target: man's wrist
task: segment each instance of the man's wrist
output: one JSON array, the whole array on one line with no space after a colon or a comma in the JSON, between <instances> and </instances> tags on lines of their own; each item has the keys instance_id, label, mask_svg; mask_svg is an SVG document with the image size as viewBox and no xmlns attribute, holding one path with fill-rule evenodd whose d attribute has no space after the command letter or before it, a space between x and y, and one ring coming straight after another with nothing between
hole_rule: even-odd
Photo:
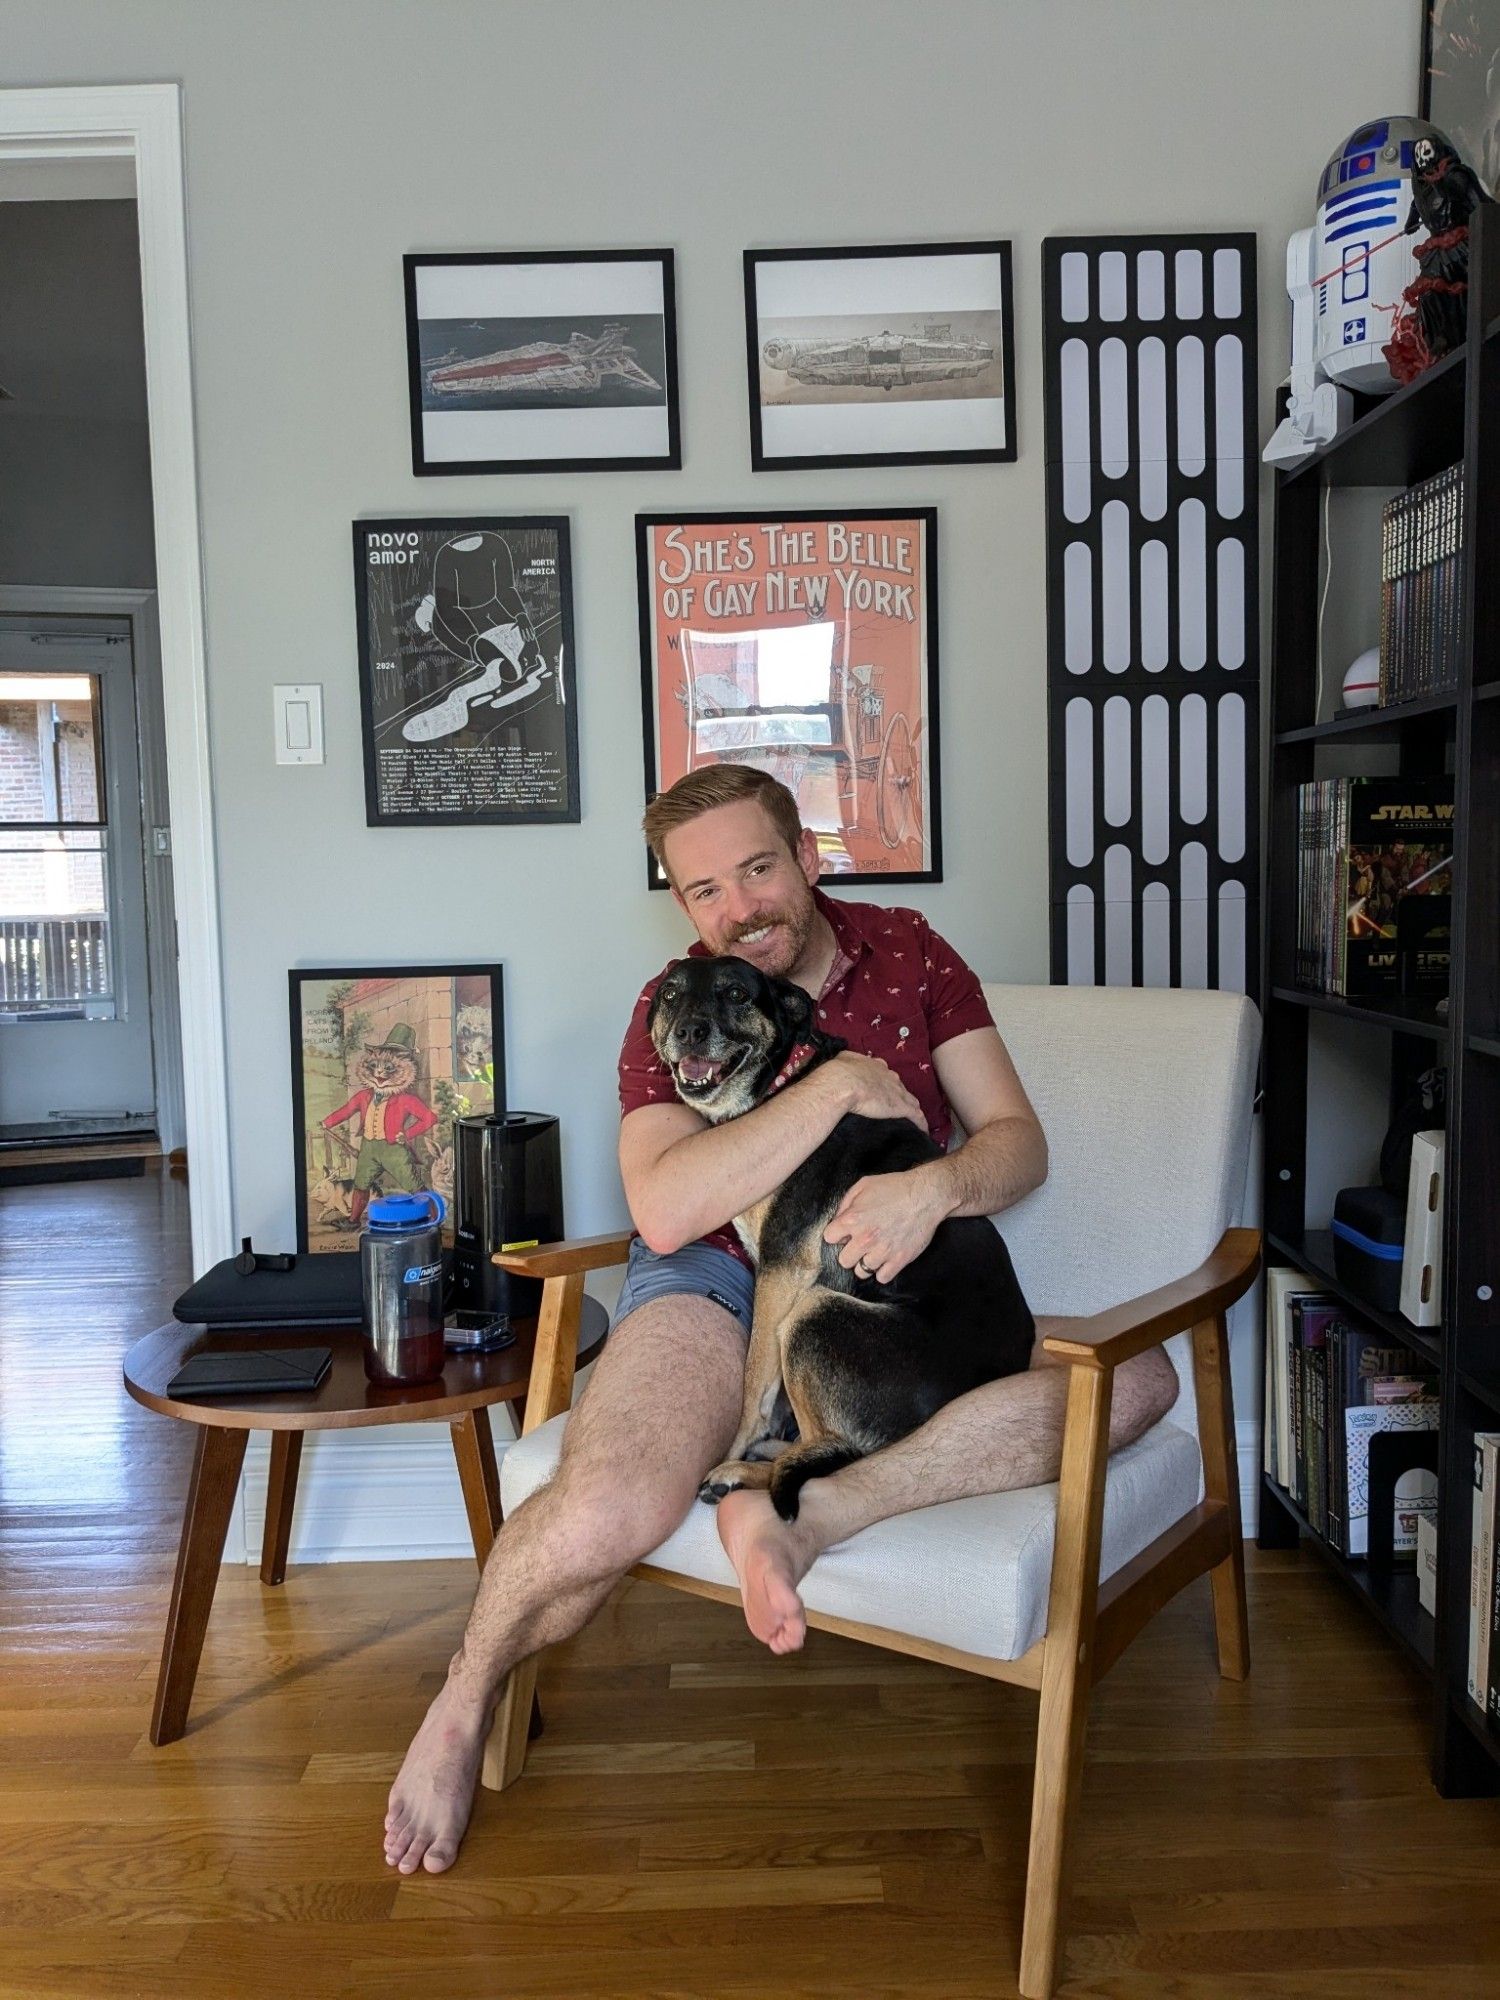
<instances>
[{"instance_id":1,"label":"man's wrist","mask_svg":"<svg viewBox=\"0 0 1500 2000\"><path fill-rule=\"evenodd\" d=\"M911 1170L911 1178L924 1204L929 1206L934 1215L934 1227L958 1212L963 1202L963 1193L949 1155L926 1162Z\"/></svg>"}]
</instances>

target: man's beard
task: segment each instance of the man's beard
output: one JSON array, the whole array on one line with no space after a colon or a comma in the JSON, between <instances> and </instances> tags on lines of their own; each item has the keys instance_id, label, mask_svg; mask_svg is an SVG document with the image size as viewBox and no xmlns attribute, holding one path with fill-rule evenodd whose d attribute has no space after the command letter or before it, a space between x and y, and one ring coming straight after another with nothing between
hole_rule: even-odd
<instances>
[{"instance_id":1,"label":"man's beard","mask_svg":"<svg viewBox=\"0 0 1500 2000\"><path fill-rule=\"evenodd\" d=\"M720 955L736 955L747 933L753 933L769 925L774 926L773 935L765 940L766 946L774 947L774 954L760 962L760 969L772 976L786 977L800 961L806 950L816 917L816 907L809 894L805 907L799 910L779 910L769 914L756 923L739 928L733 939L720 946Z\"/></svg>"}]
</instances>

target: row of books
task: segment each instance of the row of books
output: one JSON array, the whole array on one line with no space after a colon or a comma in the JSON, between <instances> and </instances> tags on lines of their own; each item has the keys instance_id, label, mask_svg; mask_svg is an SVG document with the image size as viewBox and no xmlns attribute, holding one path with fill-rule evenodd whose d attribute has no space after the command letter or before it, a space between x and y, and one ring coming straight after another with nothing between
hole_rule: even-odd
<instances>
[{"instance_id":1,"label":"row of books","mask_svg":"<svg viewBox=\"0 0 1500 2000\"><path fill-rule=\"evenodd\" d=\"M1469 1697L1482 1710L1493 1727L1500 1731L1500 1432L1475 1433L1472 1515L1468 1686Z\"/></svg>"},{"instance_id":2,"label":"row of books","mask_svg":"<svg viewBox=\"0 0 1500 2000\"><path fill-rule=\"evenodd\" d=\"M1399 992L1434 995L1447 991L1450 963L1453 784L1451 776L1397 778L1349 776L1314 780L1298 788L1298 926L1295 953L1295 981L1302 988L1348 996Z\"/></svg>"},{"instance_id":3,"label":"row of books","mask_svg":"<svg viewBox=\"0 0 1500 2000\"><path fill-rule=\"evenodd\" d=\"M1299 1270L1279 1267L1267 1273L1265 1470L1301 1509L1311 1527L1343 1555L1357 1557L1368 1554L1370 1437L1381 1431L1437 1429L1439 1406L1435 1379L1409 1350L1374 1330ZM1396 1551L1415 1551L1417 1516L1436 1509L1436 1480L1427 1472L1404 1474L1393 1527Z\"/></svg>"},{"instance_id":4,"label":"row of books","mask_svg":"<svg viewBox=\"0 0 1500 2000\"><path fill-rule=\"evenodd\" d=\"M1456 687L1461 639L1461 583L1464 537L1463 466L1454 465L1390 500L1382 510L1381 614L1379 649L1379 702L1384 705L1449 691Z\"/></svg>"}]
</instances>

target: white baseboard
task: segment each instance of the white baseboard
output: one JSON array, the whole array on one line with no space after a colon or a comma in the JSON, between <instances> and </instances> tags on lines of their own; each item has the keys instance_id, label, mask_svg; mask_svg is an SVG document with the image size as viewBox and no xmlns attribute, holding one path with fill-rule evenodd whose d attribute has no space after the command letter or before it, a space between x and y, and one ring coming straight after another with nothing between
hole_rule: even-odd
<instances>
[{"instance_id":1,"label":"white baseboard","mask_svg":"<svg viewBox=\"0 0 1500 2000\"><path fill-rule=\"evenodd\" d=\"M472 1558L473 1550L448 1425L424 1424L361 1432L310 1433L304 1440L289 1559L297 1563ZM249 1439L242 1493L244 1526L243 1561L256 1566L260 1560L268 1481L269 1439L261 1432ZM1243 1533L1253 1539L1258 1526L1260 1445L1257 1423L1245 1419L1236 1423ZM497 1409L492 1415L497 1460L509 1443L509 1414Z\"/></svg>"}]
</instances>

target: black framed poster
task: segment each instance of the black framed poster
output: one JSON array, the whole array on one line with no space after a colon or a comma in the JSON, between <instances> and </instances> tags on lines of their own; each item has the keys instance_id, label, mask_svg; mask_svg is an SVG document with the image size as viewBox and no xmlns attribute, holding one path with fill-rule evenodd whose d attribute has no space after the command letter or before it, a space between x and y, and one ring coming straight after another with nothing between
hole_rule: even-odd
<instances>
[{"instance_id":1,"label":"black framed poster","mask_svg":"<svg viewBox=\"0 0 1500 2000\"><path fill-rule=\"evenodd\" d=\"M997 241L836 248L746 250L744 262L748 381L753 470L1010 461L1017 457L1010 243Z\"/></svg>"},{"instance_id":2,"label":"black framed poster","mask_svg":"<svg viewBox=\"0 0 1500 2000\"><path fill-rule=\"evenodd\" d=\"M681 468L672 250L603 251L412 254L404 258L409 393L414 473L420 475Z\"/></svg>"},{"instance_id":3,"label":"black framed poster","mask_svg":"<svg viewBox=\"0 0 1500 2000\"><path fill-rule=\"evenodd\" d=\"M367 819L369 825L575 823L580 819L569 526L566 517L360 520L353 527Z\"/></svg>"}]
</instances>

